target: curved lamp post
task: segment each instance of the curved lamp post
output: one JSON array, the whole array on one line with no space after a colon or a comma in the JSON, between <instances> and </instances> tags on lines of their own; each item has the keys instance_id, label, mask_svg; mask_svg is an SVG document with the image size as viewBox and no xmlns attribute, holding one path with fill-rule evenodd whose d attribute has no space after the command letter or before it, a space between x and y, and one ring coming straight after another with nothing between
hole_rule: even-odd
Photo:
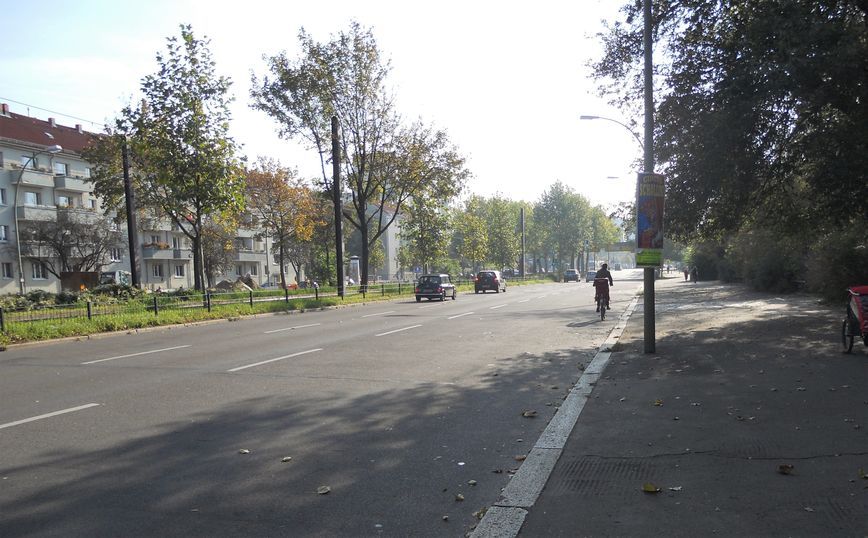
<instances>
[{"instance_id":1,"label":"curved lamp post","mask_svg":"<svg viewBox=\"0 0 868 538\"><path fill-rule=\"evenodd\" d=\"M14 214L15 230L16 246L19 275L19 290L22 296L25 292L25 279L21 251L19 228L18 204L20 185L22 181L24 172L34 161L38 155L45 154L55 154L62 151L61 145L54 145L48 147L43 150L33 153L24 164L23 164L16 183L14 204Z\"/></svg>"},{"instance_id":2,"label":"curved lamp post","mask_svg":"<svg viewBox=\"0 0 868 538\"><path fill-rule=\"evenodd\" d=\"M640 147L644 150L644 144L638 135L627 125L617 120L610 118L601 116L591 115L581 115L579 120L593 120L600 119L613 122L625 128L636 140Z\"/></svg>"}]
</instances>

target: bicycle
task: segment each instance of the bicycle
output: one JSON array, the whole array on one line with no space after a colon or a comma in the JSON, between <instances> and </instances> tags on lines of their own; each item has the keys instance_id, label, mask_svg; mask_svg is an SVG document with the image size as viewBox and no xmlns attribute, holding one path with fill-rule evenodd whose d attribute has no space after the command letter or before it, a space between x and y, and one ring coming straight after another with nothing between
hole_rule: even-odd
<instances>
[{"instance_id":1,"label":"bicycle","mask_svg":"<svg viewBox=\"0 0 868 538\"><path fill-rule=\"evenodd\" d=\"M597 311L600 313L601 321L605 321L606 312L609 308L609 283L607 278L595 278L593 284L596 290L595 300L597 307Z\"/></svg>"}]
</instances>

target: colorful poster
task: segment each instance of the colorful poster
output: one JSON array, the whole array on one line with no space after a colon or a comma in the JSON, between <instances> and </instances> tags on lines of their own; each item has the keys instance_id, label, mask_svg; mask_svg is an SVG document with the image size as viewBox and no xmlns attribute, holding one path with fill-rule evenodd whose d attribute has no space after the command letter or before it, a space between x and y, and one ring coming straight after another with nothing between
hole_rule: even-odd
<instances>
[{"instance_id":1,"label":"colorful poster","mask_svg":"<svg viewBox=\"0 0 868 538\"><path fill-rule=\"evenodd\" d=\"M638 267L662 267L662 261L664 222L664 198L665 188L663 175L651 173L639 173L637 184L637 229L636 262Z\"/></svg>"}]
</instances>

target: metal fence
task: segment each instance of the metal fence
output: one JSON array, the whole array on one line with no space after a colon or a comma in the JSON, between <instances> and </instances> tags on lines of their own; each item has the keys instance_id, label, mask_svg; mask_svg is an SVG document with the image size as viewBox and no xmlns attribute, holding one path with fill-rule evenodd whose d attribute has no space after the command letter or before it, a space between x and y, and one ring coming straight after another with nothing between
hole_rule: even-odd
<instances>
[{"instance_id":1,"label":"metal fence","mask_svg":"<svg viewBox=\"0 0 868 538\"><path fill-rule=\"evenodd\" d=\"M277 306L256 308L258 304L283 302L287 304L295 300L311 299L316 301L326 297L377 296L413 295L415 282L411 281L370 282L366 287L358 285L346 286L341 289L334 287L324 287L296 289L268 289L180 294L158 293L121 302L109 303L87 301L66 305L36 305L27 309L5 309L0 306L0 332L10 332L16 324L30 324L74 320L92 320L96 318L115 317L120 318L141 315L160 316L161 313L203 309L209 311L232 305L248 305L252 311L278 310ZM457 278L454 282L457 287L472 286L473 280ZM517 277L509 280L516 281L526 280Z\"/></svg>"}]
</instances>

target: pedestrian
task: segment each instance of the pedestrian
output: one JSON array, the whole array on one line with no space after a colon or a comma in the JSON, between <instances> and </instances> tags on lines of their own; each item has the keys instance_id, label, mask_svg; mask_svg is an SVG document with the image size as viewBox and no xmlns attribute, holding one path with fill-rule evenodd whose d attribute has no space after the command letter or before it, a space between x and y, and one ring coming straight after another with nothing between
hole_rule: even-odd
<instances>
[{"instance_id":1,"label":"pedestrian","mask_svg":"<svg viewBox=\"0 0 868 538\"><path fill-rule=\"evenodd\" d=\"M694 283L698 282L698 269L696 265L695 264L692 268L690 273L691 279Z\"/></svg>"},{"instance_id":2,"label":"pedestrian","mask_svg":"<svg viewBox=\"0 0 868 538\"><path fill-rule=\"evenodd\" d=\"M688 281L689 275L689 267L686 265L683 267L684 281Z\"/></svg>"}]
</instances>

